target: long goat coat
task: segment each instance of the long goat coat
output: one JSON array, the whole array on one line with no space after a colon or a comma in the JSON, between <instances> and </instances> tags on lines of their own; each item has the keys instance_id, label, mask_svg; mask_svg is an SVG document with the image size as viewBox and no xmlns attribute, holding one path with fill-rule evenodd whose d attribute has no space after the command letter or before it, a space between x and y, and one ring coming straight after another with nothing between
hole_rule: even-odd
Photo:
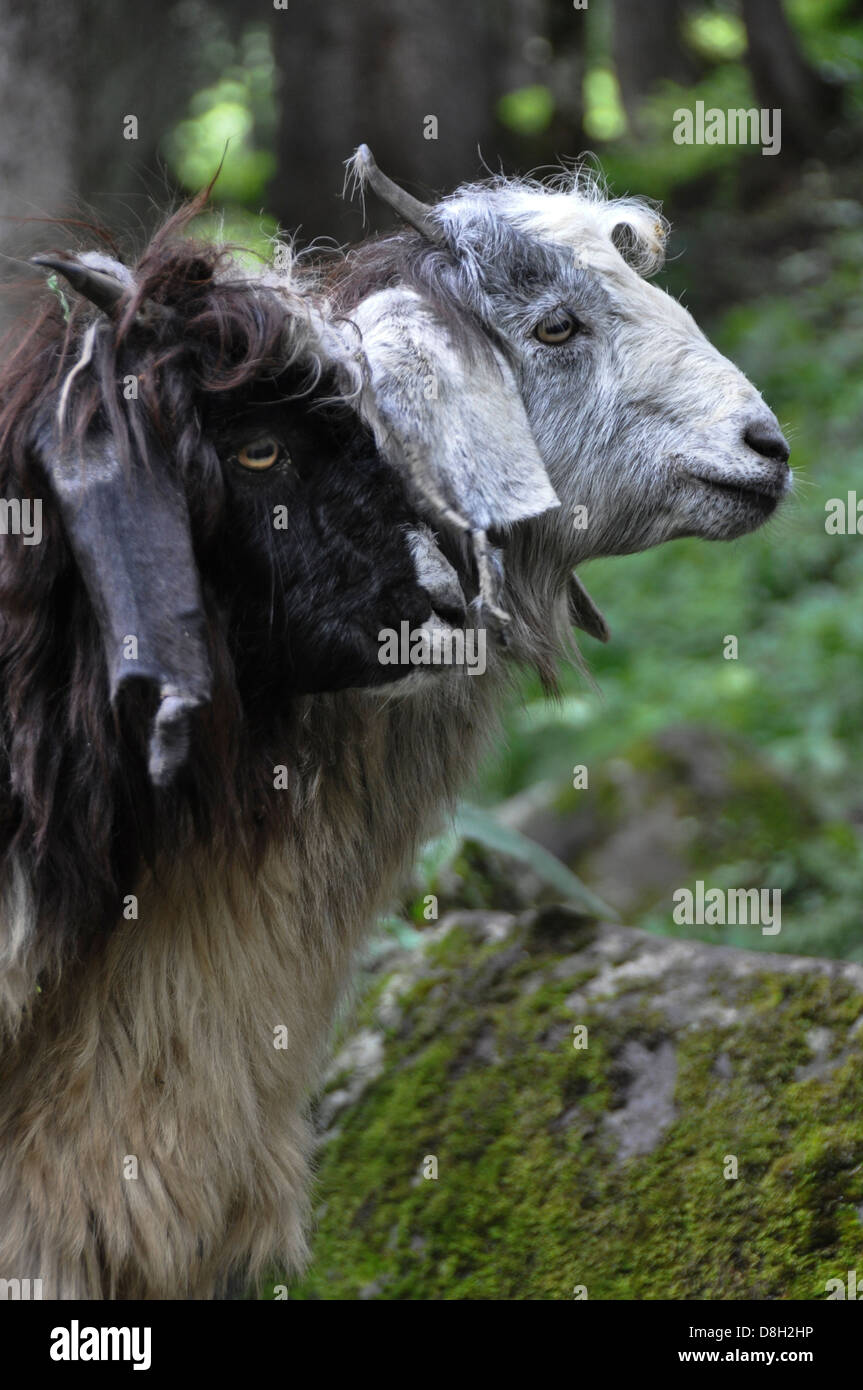
<instances>
[{"instance_id":1,"label":"long goat coat","mask_svg":"<svg viewBox=\"0 0 863 1390\"><path fill-rule=\"evenodd\" d=\"M476 187L439 216L429 250L424 226L372 245L307 292L298 277L243 276L216 251L191 246L169 224L131 275L108 257L81 258L93 310L77 302L69 324L53 298L0 377L0 461L4 497L44 498L44 535L38 547L4 536L0 572L0 683L2 687L0 945L0 1278L42 1278L45 1297L207 1298L273 1267L296 1272L305 1262L311 1135L308 1112L357 947L422 841L435 827L495 731L495 710L511 669L531 663L549 684L572 622L604 636L601 619L570 574L578 559L561 478L548 479L542 422L528 408L546 352L567 328L549 288L554 275L575 273L560 240L559 192L547 226L510 218L520 313L535 292L541 349L530 371L484 321L507 273L500 265L462 318L465 294L443 271L481 267L474 224L495 224ZM675 534L738 535L766 518L785 486L775 460L746 492L679 470L679 528L618 537L626 550ZM391 671L375 660L379 629L464 623L466 610L506 626L506 643L488 642L488 670ZM609 239L621 219L644 251L658 236L654 214L631 204L611 206L572 189L567 204L598 259L572 289L603 315L608 297L648 290ZM729 437L768 413L750 386L698 336L696 374L724 372ZM607 391L592 444L601 472L616 447ZM655 311L686 337L681 310L653 289ZM431 416L424 381L430 371L448 409ZM678 444L691 426L669 415L664 424ZM273 527L279 506L286 506L287 530Z\"/></svg>"}]
</instances>

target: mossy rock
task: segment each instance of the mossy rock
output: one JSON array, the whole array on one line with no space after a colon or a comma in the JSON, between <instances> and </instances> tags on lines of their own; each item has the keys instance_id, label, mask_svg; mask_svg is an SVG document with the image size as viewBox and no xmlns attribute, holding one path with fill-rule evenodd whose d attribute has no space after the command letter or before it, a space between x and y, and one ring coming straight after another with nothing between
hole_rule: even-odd
<instances>
[{"instance_id":1,"label":"mossy rock","mask_svg":"<svg viewBox=\"0 0 863 1390\"><path fill-rule=\"evenodd\" d=\"M824 1299L827 1281L861 1265L863 1253L863 969L857 965L708 946L592 922L556 906L520 915L469 911L446 918L418 951L390 956L360 1009L359 1030L336 1058L322 1103L313 1264L289 1296L302 1299L479 1300L570 1299L581 1285L592 1299Z\"/></svg>"}]
</instances>

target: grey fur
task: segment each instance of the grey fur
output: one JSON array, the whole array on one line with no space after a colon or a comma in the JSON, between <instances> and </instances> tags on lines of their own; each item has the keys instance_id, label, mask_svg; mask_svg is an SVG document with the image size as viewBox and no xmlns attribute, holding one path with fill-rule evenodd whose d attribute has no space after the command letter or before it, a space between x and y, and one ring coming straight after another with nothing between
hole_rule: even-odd
<instances>
[{"instance_id":1,"label":"grey fur","mask_svg":"<svg viewBox=\"0 0 863 1390\"><path fill-rule=\"evenodd\" d=\"M777 422L752 384L708 342L684 307L641 277L661 266L667 227L653 209L639 200L607 200L595 181L575 173L548 185L506 178L461 188L430 210L450 252L406 233L369 248L364 259L390 290L361 297L353 315L363 334L372 388L361 396L361 409L378 429L383 445L414 481L421 456L429 479L475 527L510 525L537 515L533 530L566 572L592 556L629 553L687 534L726 540L758 525L792 482L784 461L762 457L745 442L746 431L765 431L783 442ZM538 323L562 309L574 314L580 329L568 344L549 348L534 337ZM422 399L422 380L438 366L445 386L437 401ZM500 390L514 380L520 400L498 409ZM576 508L587 508L587 526L575 527ZM495 392L495 369L505 360L507 368ZM477 392L490 402L480 419ZM405 440L419 443L413 452L399 445ZM523 447L526 426L532 443Z\"/></svg>"}]
</instances>

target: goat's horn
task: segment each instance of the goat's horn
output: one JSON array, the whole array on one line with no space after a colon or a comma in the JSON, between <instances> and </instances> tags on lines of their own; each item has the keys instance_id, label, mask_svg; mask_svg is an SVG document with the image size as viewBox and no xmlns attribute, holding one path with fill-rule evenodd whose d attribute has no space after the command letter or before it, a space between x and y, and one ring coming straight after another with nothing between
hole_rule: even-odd
<instances>
[{"instance_id":1,"label":"goat's horn","mask_svg":"<svg viewBox=\"0 0 863 1390\"><path fill-rule=\"evenodd\" d=\"M73 289L91 302L110 317L115 318L119 315L121 302L135 291L131 276L128 284L108 272L80 261L68 260L42 254L30 257L31 263L63 275ZM170 307L148 299L143 302L137 311L135 322L144 327L157 323L174 323L174 312Z\"/></svg>"},{"instance_id":2,"label":"goat's horn","mask_svg":"<svg viewBox=\"0 0 863 1390\"><path fill-rule=\"evenodd\" d=\"M31 263L51 270L63 276L75 291L90 301L98 308L110 316L114 316L127 291L121 282L105 272L77 262L40 254L31 257Z\"/></svg>"},{"instance_id":3,"label":"goat's horn","mask_svg":"<svg viewBox=\"0 0 863 1390\"><path fill-rule=\"evenodd\" d=\"M443 239L440 228L432 218L432 208L409 194L390 179L379 169L369 148L365 143L357 148L355 159L357 170L363 180L368 182L376 195L387 204L403 219L434 244L443 245Z\"/></svg>"}]
</instances>

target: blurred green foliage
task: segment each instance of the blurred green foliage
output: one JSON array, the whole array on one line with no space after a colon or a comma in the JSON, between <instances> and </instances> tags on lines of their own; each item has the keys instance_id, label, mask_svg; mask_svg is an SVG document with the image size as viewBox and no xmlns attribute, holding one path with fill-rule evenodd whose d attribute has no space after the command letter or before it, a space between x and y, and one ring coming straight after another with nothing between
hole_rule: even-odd
<instances>
[{"instance_id":1,"label":"blurred green foliage","mask_svg":"<svg viewBox=\"0 0 863 1390\"><path fill-rule=\"evenodd\" d=\"M512 91L501 97L497 104L497 114L500 121L505 125L521 134L530 135L538 134L546 129L551 121L554 109L553 95L545 84L533 84Z\"/></svg>"},{"instance_id":2,"label":"blurred green foliage","mask_svg":"<svg viewBox=\"0 0 863 1390\"><path fill-rule=\"evenodd\" d=\"M713 61L732 61L742 59L746 49L746 37L745 28L740 18L736 14L702 11L684 16L684 28L690 46L704 58Z\"/></svg>"},{"instance_id":3,"label":"blurred green foliage","mask_svg":"<svg viewBox=\"0 0 863 1390\"><path fill-rule=\"evenodd\" d=\"M187 117L168 136L165 153L174 174L191 195L209 184L216 174L215 202L220 211L195 223L194 235L234 243L265 255L276 228L275 220L261 213L268 184L275 173L274 139L277 119L275 66L269 33L264 28L248 28L236 46L225 43L220 55L223 67L217 81L195 94Z\"/></svg>"},{"instance_id":4,"label":"blurred green foliage","mask_svg":"<svg viewBox=\"0 0 863 1390\"><path fill-rule=\"evenodd\" d=\"M612 141L623 135L628 128L617 77L612 68L604 66L594 66L589 69L585 77L583 90L584 108L584 126L587 135L599 141Z\"/></svg>"}]
</instances>

